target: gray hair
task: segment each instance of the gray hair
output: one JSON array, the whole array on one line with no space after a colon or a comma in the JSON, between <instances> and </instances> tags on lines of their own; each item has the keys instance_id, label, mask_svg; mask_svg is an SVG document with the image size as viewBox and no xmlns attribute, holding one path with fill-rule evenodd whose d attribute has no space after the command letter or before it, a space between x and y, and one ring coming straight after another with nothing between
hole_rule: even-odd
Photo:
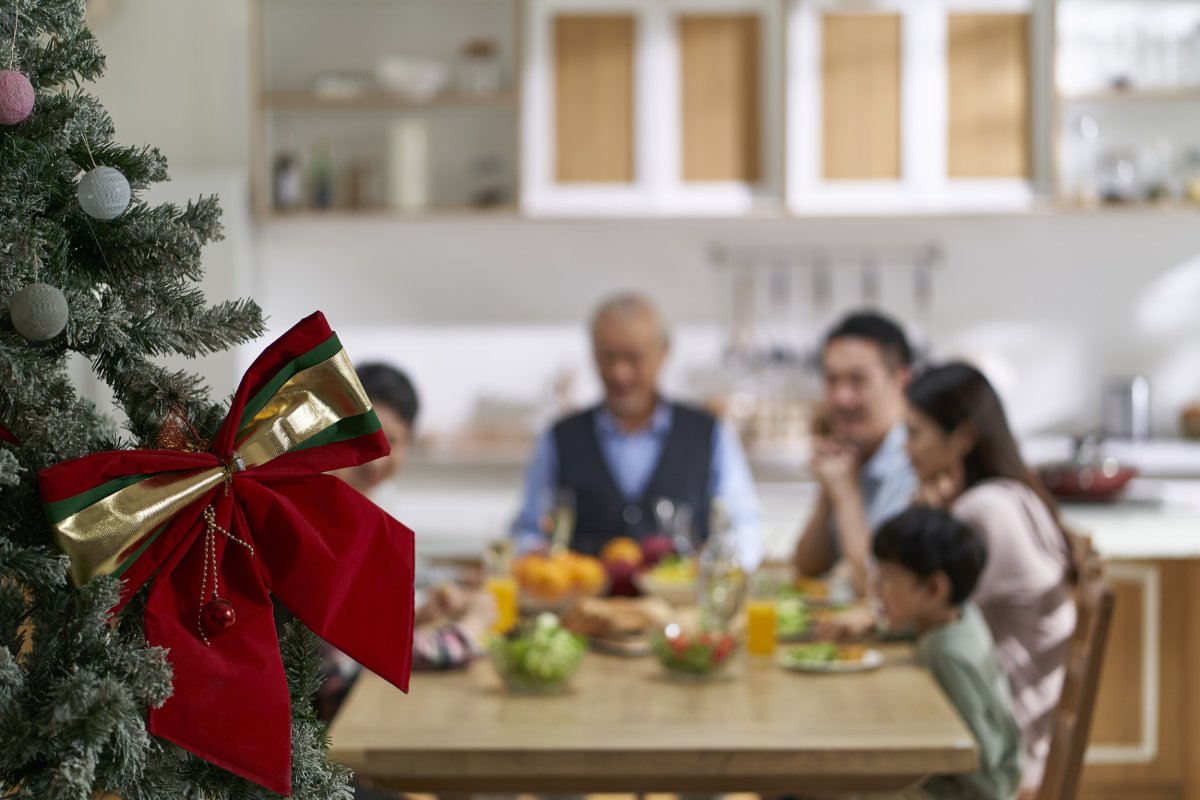
<instances>
[{"instance_id":1,"label":"gray hair","mask_svg":"<svg viewBox=\"0 0 1200 800\"><path fill-rule=\"evenodd\" d=\"M669 327L652 301L644 295L634 292L622 292L606 299L597 307L592 316L590 330L593 337L601 320L607 317L612 317L625 321L644 315L649 316L658 328L661 336L663 347L669 345L670 339Z\"/></svg>"}]
</instances>

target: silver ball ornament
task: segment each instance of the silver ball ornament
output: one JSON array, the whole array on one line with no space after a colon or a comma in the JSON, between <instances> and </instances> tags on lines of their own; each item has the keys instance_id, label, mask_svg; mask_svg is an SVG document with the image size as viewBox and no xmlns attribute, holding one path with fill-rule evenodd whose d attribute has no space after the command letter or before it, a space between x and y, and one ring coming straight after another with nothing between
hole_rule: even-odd
<instances>
[{"instance_id":1,"label":"silver ball ornament","mask_svg":"<svg viewBox=\"0 0 1200 800\"><path fill-rule=\"evenodd\" d=\"M25 120L31 114L35 101L35 92L28 77L22 73L10 70L0 71L0 125L15 125Z\"/></svg>"},{"instance_id":2,"label":"silver ball ornament","mask_svg":"<svg viewBox=\"0 0 1200 800\"><path fill-rule=\"evenodd\" d=\"M94 168L83 175L79 183L77 195L81 207L91 217L102 220L112 220L126 211L131 199L131 191L128 181L120 171L112 167L102 166Z\"/></svg>"},{"instance_id":3,"label":"silver ball ornament","mask_svg":"<svg viewBox=\"0 0 1200 800\"><path fill-rule=\"evenodd\" d=\"M69 312L67 300L59 288L44 283L37 283L26 286L11 297L9 303L10 315L14 328L26 338L35 342L46 341L53 338L63 331L67 324Z\"/></svg>"}]
</instances>

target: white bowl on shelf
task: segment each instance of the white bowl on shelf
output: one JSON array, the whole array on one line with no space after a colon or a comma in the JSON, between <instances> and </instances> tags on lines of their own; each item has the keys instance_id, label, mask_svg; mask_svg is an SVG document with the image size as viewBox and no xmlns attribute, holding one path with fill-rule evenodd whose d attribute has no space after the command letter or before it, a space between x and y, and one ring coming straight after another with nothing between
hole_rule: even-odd
<instances>
[{"instance_id":1,"label":"white bowl on shelf","mask_svg":"<svg viewBox=\"0 0 1200 800\"><path fill-rule=\"evenodd\" d=\"M376 66L375 73L376 80L381 88L412 100L420 101L432 99L445 90L449 84L450 72L446 64L436 60L399 56L391 56L380 60Z\"/></svg>"}]
</instances>

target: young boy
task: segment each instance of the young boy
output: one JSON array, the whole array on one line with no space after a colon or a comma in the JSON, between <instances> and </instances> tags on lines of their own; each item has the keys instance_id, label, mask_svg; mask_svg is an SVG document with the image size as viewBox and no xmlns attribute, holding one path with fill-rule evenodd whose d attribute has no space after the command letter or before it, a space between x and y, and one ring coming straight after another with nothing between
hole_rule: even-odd
<instances>
[{"instance_id":1,"label":"young boy","mask_svg":"<svg viewBox=\"0 0 1200 800\"><path fill-rule=\"evenodd\" d=\"M993 655L994 641L978 609L967 602L986 560L986 545L973 531L940 509L915 505L882 525L872 547L879 566L876 573L877 594L891 628L913 627L918 633L916 660L932 673L974 735L979 748L979 769L968 775L935 776L920 787L924 796L960 800L1010 800L1018 790L1021 774L1021 733L1012 714L1012 701L1007 677Z\"/></svg>"},{"instance_id":2,"label":"young boy","mask_svg":"<svg viewBox=\"0 0 1200 800\"><path fill-rule=\"evenodd\" d=\"M413 642L413 669L450 669L465 666L479 653L495 616L495 607L490 595L481 590L464 590L449 582L438 582L436 572L418 557L416 565L416 629ZM391 447L389 456L333 473L366 495L392 478L403 468L419 407L419 400L410 379L401 371L388 365L375 363L358 366L356 372L370 400ZM323 656L326 679L317 694L318 715L330 720L345 697L358 673L360 667L347 656L326 645Z\"/></svg>"}]
</instances>

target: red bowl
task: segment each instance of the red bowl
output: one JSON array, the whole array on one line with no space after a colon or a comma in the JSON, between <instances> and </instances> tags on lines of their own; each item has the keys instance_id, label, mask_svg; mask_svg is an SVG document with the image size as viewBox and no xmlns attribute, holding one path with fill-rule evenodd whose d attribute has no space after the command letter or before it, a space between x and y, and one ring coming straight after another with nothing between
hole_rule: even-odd
<instances>
[{"instance_id":1,"label":"red bowl","mask_svg":"<svg viewBox=\"0 0 1200 800\"><path fill-rule=\"evenodd\" d=\"M1061 464L1042 468L1041 477L1048 490L1057 498L1072 501L1109 501L1115 499L1137 473L1134 468L1120 465L1112 458L1093 464Z\"/></svg>"}]
</instances>

